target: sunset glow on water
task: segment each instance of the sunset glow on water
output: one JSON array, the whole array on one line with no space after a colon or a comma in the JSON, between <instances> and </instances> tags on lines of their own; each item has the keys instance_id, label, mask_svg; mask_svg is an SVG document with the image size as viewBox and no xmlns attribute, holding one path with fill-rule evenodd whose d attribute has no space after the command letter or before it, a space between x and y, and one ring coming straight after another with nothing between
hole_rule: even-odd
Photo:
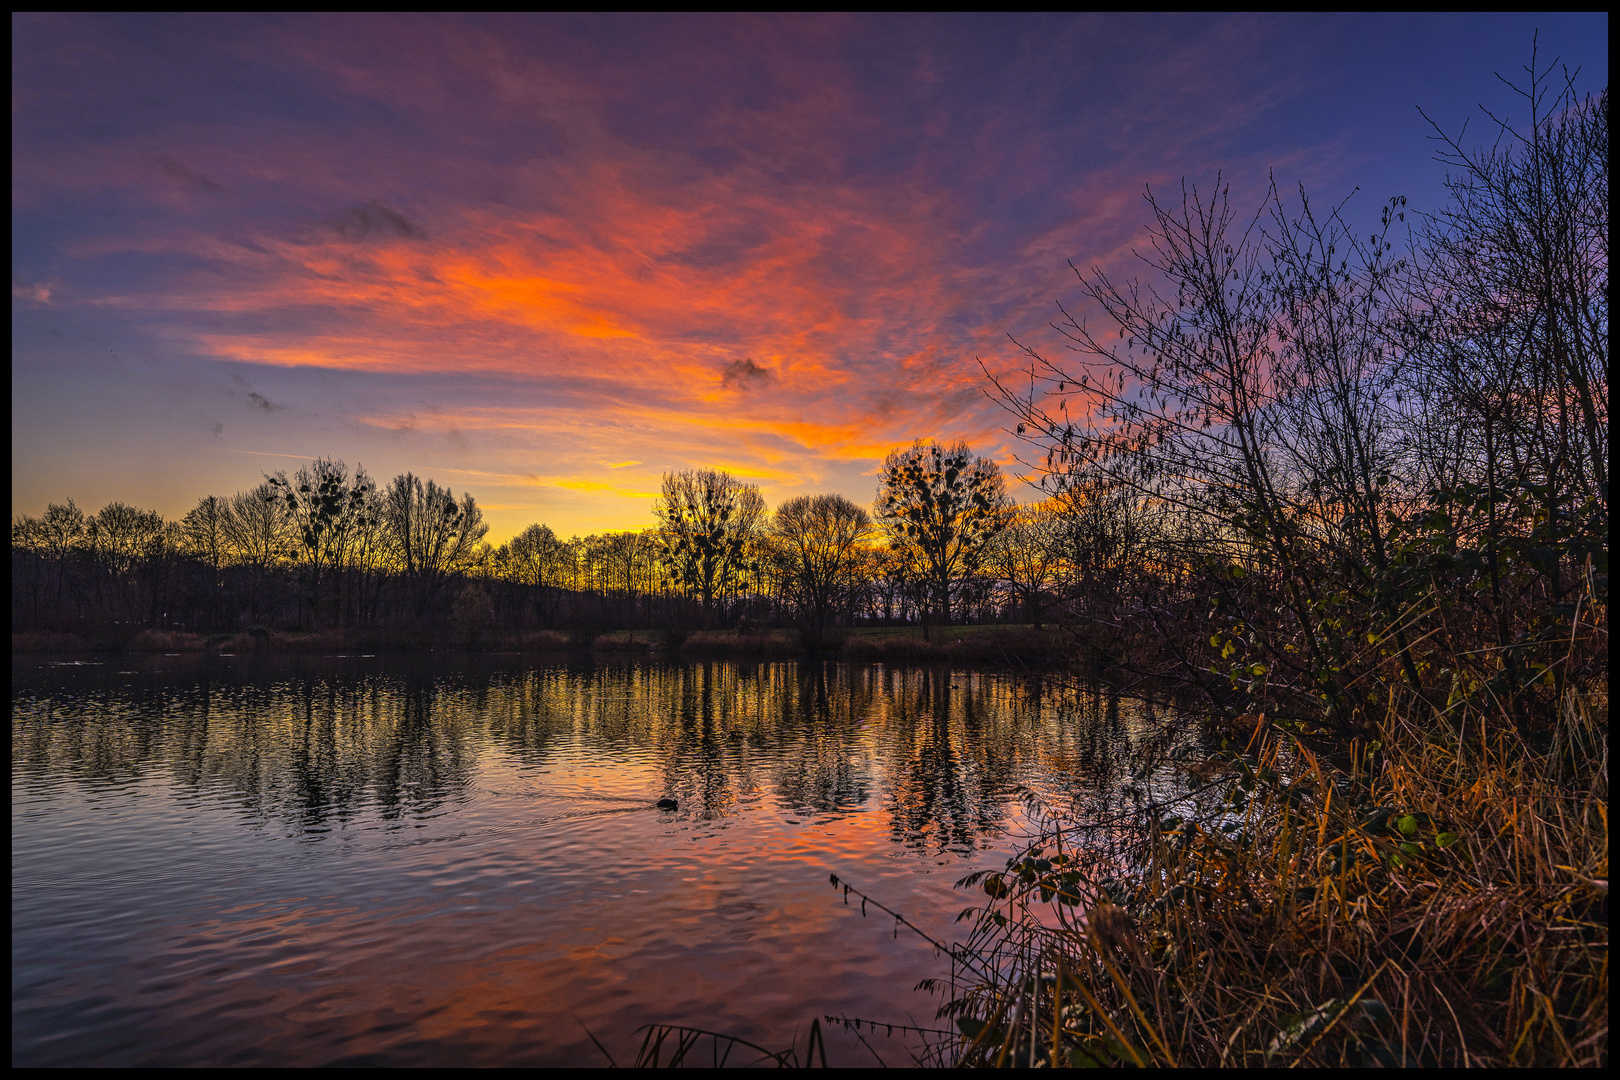
<instances>
[{"instance_id":1,"label":"sunset glow on water","mask_svg":"<svg viewBox=\"0 0 1620 1080\"><path fill-rule=\"evenodd\" d=\"M687 1023L785 1048L816 1016L839 1015L932 1027L939 997L913 989L920 979L950 977L949 961L874 908L865 915L828 883L834 872L946 942L961 935L954 917L979 895L952 886L966 872L1002 864L1025 823L1015 788L1029 784L1060 805L1107 806L1124 757L1155 723L1140 704L1007 676L963 671L782 664L529 664L500 658L409 663L384 659L96 658L86 664L28 660L13 664L13 1063L23 1065L607 1064L585 1027L626 1064L646 1023ZM834 1063L872 1062L854 1039L833 1032ZM909 1064L911 1044L900 1036L874 1044L891 1064Z\"/></svg>"}]
</instances>

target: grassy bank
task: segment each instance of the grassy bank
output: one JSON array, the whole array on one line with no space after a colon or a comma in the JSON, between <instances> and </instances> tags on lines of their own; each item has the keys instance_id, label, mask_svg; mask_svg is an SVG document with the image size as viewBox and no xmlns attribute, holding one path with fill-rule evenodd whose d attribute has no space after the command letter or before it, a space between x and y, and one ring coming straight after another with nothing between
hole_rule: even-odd
<instances>
[{"instance_id":1,"label":"grassy bank","mask_svg":"<svg viewBox=\"0 0 1620 1080\"><path fill-rule=\"evenodd\" d=\"M257 651L301 653L443 649L495 652L551 651L588 648L600 652L672 652L697 657L792 658L808 655L798 634L791 629L701 631L671 636L652 629L622 629L588 635L545 630L521 633L449 631L436 633L361 631L294 632L257 628L239 633L206 635L176 631L143 630L132 634L83 635L45 632L12 633L12 653L93 651L174 653L183 652L239 653ZM934 627L887 627L855 629L825 655L831 658L871 662L966 662L1043 663L1059 661L1072 654L1071 636L1054 627L991 625Z\"/></svg>"},{"instance_id":2,"label":"grassy bank","mask_svg":"<svg viewBox=\"0 0 1620 1080\"><path fill-rule=\"evenodd\" d=\"M966 1065L1020 1064L1202 1066L1604 1066L1608 1060L1608 957L1607 684L1567 692L1549 738L1528 742L1505 717L1460 705L1444 711L1393 698L1375 741L1327 750L1257 719L1246 744L1206 768L1204 811L1141 804L1115 821L1088 825L1049 817L1045 833L1004 871L969 879L986 894L967 950L968 987L946 1006L963 1036L939 1047L942 1061Z\"/></svg>"},{"instance_id":3,"label":"grassy bank","mask_svg":"<svg viewBox=\"0 0 1620 1080\"><path fill-rule=\"evenodd\" d=\"M436 648L460 648L478 651L542 651L569 648L569 636L547 630L517 635L425 635L402 632L396 633L326 631L304 632L256 629L237 633L205 635L178 631L143 630L131 635L34 632L12 634L12 653L49 652L216 653L272 652L295 653L339 652L360 649L383 651L415 651ZM648 648L648 640L644 632L637 647ZM598 647L611 648L618 643L610 642Z\"/></svg>"},{"instance_id":4,"label":"grassy bank","mask_svg":"<svg viewBox=\"0 0 1620 1080\"><path fill-rule=\"evenodd\" d=\"M843 644L842 657L849 660L890 662L919 661L1023 663L1065 661L1074 654L1073 635L1056 626L1006 625L930 627L927 633L917 627L887 627L863 628L853 631Z\"/></svg>"}]
</instances>

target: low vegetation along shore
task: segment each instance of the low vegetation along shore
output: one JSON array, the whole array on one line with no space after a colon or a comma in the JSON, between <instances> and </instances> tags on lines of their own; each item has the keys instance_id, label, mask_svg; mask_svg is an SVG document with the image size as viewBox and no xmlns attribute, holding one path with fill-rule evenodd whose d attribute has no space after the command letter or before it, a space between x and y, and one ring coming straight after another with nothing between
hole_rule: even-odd
<instances>
[{"instance_id":1,"label":"low vegetation along shore","mask_svg":"<svg viewBox=\"0 0 1620 1080\"><path fill-rule=\"evenodd\" d=\"M1044 833L1003 870L969 879L985 896L966 946L955 953L956 991L944 1008L962 1034L935 1047L940 1061L960 1065L1313 1066L1605 1066L1609 1032L1607 696L1570 690L1547 737L1531 741L1472 706L1442 710L1396 696L1373 736L1330 757L1262 718L1202 773L1212 796L1198 808L1142 805L1109 822L1081 823L1050 816Z\"/></svg>"},{"instance_id":2,"label":"low vegetation along shore","mask_svg":"<svg viewBox=\"0 0 1620 1080\"><path fill-rule=\"evenodd\" d=\"M173 631L141 630L123 639L38 631L13 633L12 653L98 652L243 654L248 653L332 654L358 650L400 652L435 650L496 653L573 652L788 659L808 656L866 662L922 662L1055 663L1074 656L1073 634L1058 626L978 625L921 628L914 626L856 628L817 653L808 651L797 629L765 628L751 631L721 630L672 635L665 630L627 629L585 634L546 630L518 633L452 633L425 635L334 632L291 632L261 628L209 635Z\"/></svg>"}]
</instances>

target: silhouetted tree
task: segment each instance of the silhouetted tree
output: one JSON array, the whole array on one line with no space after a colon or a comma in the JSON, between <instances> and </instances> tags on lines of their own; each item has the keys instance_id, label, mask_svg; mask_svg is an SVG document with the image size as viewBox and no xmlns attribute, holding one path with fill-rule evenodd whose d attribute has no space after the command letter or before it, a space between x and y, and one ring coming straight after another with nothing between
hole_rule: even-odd
<instances>
[{"instance_id":1,"label":"silhouetted tree","mask_svg":"<svg viewBox=\"0 0 1620 1080\"><path fill-rule=\"evenodd\" d=\"M1451 201L1436 215L1425 216L1399 337L1409 359L1402 388L1422 404L1413 431L1412 459L1431 489L1450 495L1443 509L1449 530L1484 553L1496 647L1514 664L1519 620L1511 613L1525 599L1505 583L1509 565L1533 550L1541 588L1552 603L1564 600L1588 555L1606 555L1608 508L1608 304L1609 139L1607 91L1580 99L1566 73L1561 87L1532 54L1528 85L1516 88L1529 108L1529 124L1521 129L1491 115L1496 137L1489 149L1470 149L1438 129Z\"/></svg>"},{"instance_id":2,"label":"silhouetted tree","mask_svg":"<svg viewBox=\"0 0 1620 1080\"><path fill-rule=\"evenodd\" d=\"M458 504L452 492L408 473L395 478L381 500L381 518L387 549L396 567L413 589L417 617L425 617L435 596L448 576L462 572L472 563L478 544L489 531L471 493L466 493Z\"/></svg>"},{"instance_id":3,"label":"silhouetted tree","mask_svg":"<svg viewBox=\"0 0 1620 1080\"><path fill-rule=\"evenodd\" d=\"M497 549L492 556L494 575L516 593L511 612L521 624L526 610L532 608L541 625L548 625L555 616L555 595L558 590L567 587L569 554L550 528L540 524L532 524Z\"/></svg>"},{"instance_id":4,"label":"silhouetted tree","mask_svg":"<svg viewBox=\"0 0 1620 1080\"><path fill-rule=\"evenodd\" d=\"M1015 602L1023 608L1027 620L1039 628L1042 618L1042 596L1054 584L1056 572L1063 553L1061 541L1063 519L1052 505L1021 506L1009 514L1007 526L990 541L985 563L1005 583Z\"/></svg>"},{"instance_id":5,"label":"silhouetted tree","mask_svg":"<svg viewBox=\"0 0 1620 1080\"><path fill-rule=\"evenodd\" d=\"M1179 207L1145 196L1154 219L1149 283L1116 283L1099 269L1076 275L1114 333L1096 332L1074 316L1058 327L1081 357L1069 368L1029 350L1031 391L1025 396L999 388L1020 421L1018 432L1046 447L1047 488L1060 491L1078 481L1127 492L1196 521L1207 542L1198 557L1238 567L1236 574L1263 568L1289 620L1267 620L1261 668L1286 670L1307 693L1326 695L1341 716L1344 681L1322 638L1323 557L1359 562L1383 549L1392 447L1388 422L1393 398L1383 317L1400 266L1383 234L1399 220L1399 199L1386 208L1381 232L1363 240L1348 228L1337 209L1320 219L1302 194L1299 210L1290 212L1271 185L1259 212L1242 225L1220 180L1208 200L1184 184ZM1376 604L1381 588L1375 574L1356 584L1362 601Z\"/></svg>"},{"instance_id":6,"label":"silhouetted tree","mask_svg":"<svg viewBox=\"0 0 1620 1080\"><path fill-rule=\"evenodd\" d=\"M1045 451L1043 483L1058 495L1084 488L1108 501L1068 500L1081 518L1122 498L1132 515L1154 517L1137 564L1189 583L1175 613L1160 603L1142 610L1171 640L1186 675L1200 680L1215 653L1231 688L1346 724L1373 721L1393 675L1409 691L1428 695L1434 672L1452 680L1438 695L1487 693L1524 718L1514 702L1539 680L1559 694L1570 654L1571 586L1605 604L1607 549L1607 95L1579 100L1569 86L1555 95L1532 59L1529 128L1502 126L1495 148L1474 153L1447 139L1452 204L1420 225L1411 257L1397 257L1388 235L1405 222L1405 199L1391 199L1370 235L1349 226L1340 208L1319 214L1304 195L1286 204L1272 185L1254 216L1239 218L1219 180L1210 198L1184 184L1179 206L1146 195L1153 220L1146 281L1116 282L1097 268L1076 274L1103 327L1067 314L1058 329L1079 357L1060 364L1029 348L1028 392L996 384L1022 435ZM1108 519L1086 548L1101 569L1120 530ZM1417 642L1445 656L1425 662Z\"/></svg>"},{"instance_id":7,"label":"silhouetted tree","mask_svg":"<svg viewBox=\"0 0 1620 1080\"><path fill-rule=\"evenodd\" d=\"M766 507L757 487L741 483L726 473L710 469L665 473L660 497L653 508L661 523L658 537L675 581L701 602L705 618L712 620L716 597L725 593L752 566L751 547L760 530Z\"/></svg>"},{"instance_id":8,"label":"silhouetted tree","mask_svg":"<svg viewBox=\"0 0 1620 1080\"><path fill-rule=\"evenodd\" d=\"M84 547L88 539L88 523L85 515L70 497L65 504L48 504L34 531L41 555L55 565L55 584L53 606L54 617L60 620L62 613L63 589L70 557Z\"/></svg>"},{"instance_id":9,"label":"silhouetted tree","mask_svg":"<svg viewBox=\"0 0 1620 1080\"><path fill-rule=\"evenodd\" d=\"M365 546L367 534L376 524L375 485L359 466L351 482L344 462L322 458L300 469L290 481L282 471L265 478L284 504L294 542L292 548L310 607L311 619L318 624L322 597L338 594L341 576L357 546Z\"/></svg>"},{"instance_id":10,"label":"silhouetted tree","mask_svg":"<svg viewBox=\"0 0 1620 1080\"><path fill-rule=\"evenodd\" d=\"M773 516L770 529L781 599L793 610L806 645L816 651L825 647L835 617L848 613L862 584L862 546L873 530L868 513L840 495L798 496L782 504Z\"/></svg>"},{"instance_id":11,"label":"silhouetted tree","mask_svg":"<svg viewBox=\"0 0 1620 1080\"><path fill-rule=\"evenodd\" d=\"M224 506L221 523L231 563L245 571L248 579L248 593L242 614L256 621L265 610L268 579L274 568L289 554L291 518L287 505L277 489L267 482L254 489L233 495Z\"/></svg>"},{"instance_id":12,"label":"silhouetted tree","mask_svg":"<svg viewBox=\"0 0 1620 1080\"><path fill-rule=\"evenodd\" d=\"M224 613L224 583L222 571L228 557L229 542L226 524L228 501L211 495L203 498L181 521L179 531L183 552L197 560L209 573L204 611L209 625L216 624Z\"/></svg>"},{"instance_id":13,"label":"silhouetted tree","mask_svg":"<svg viewBox=\"0 0 1620 1080\"><path fill-rule=\"evenodd\" d=\"M910 554L924 567L932 604L946 623L951 619L953 587L977 570L988 541L1005 526L1011 506L999 468L989 459L976 457L963 442L943 448L931 441L918 440L912 447L891 451L881 469L875 516L883 526L894 549Z\"/></svg>"},{"instance_id":14,"label":"silhouetted tree","mask_svg":"<svg viewBox=\"0 0 1620 1080\"><path fill-rule=\"evenodd\" d=\"M104 608L114 622L127 626L137 625L149 619L167 540L163 519L157 512L143 510L114 501L88 520L87 530L89 546L98 569Z\"/></svg>"},{"instance_id":15,"label":"silhouetted tree","mask_svg":"<svg viewBox=\"0 0 1620 1080\"><path fill-rule=\"evenodd\" d=\"M549 527L541 524L531 524L505 545L504 571L514 582L531 587L541 587L561 584L563 575L562 558L562 544Z\"/></svg>"}]
</instances>

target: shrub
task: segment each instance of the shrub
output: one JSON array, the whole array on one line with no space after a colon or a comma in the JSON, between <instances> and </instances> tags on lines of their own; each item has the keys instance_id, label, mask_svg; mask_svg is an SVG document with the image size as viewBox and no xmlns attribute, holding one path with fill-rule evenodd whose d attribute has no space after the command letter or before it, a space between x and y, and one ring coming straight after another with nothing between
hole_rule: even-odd
<instances>
[{"instance_id":1,"label":"shrub","mask_svg":"<svg viewBox=\"0 0 1620 1080\"><path fill-rule=\"evenodd\" d=\"M1085 826L1048 816L1045 833L1002 871L963 879L986 892L966 954L980 971L976 982L944 1007L963 1035L939 1051L956 1064L1311 1065L1604 1066L1608 1050L1607 799L1607 687L1566 693L1550 745L1537 749L1508 724L1466 707L1439 712L1412 699L1393 700L1374 742L1356 745L1337 764L1260 717L1249 742L1205 788L1222 793L1194 813L1140 803L1117 820Z\"/></svg>"}]
</instances>

